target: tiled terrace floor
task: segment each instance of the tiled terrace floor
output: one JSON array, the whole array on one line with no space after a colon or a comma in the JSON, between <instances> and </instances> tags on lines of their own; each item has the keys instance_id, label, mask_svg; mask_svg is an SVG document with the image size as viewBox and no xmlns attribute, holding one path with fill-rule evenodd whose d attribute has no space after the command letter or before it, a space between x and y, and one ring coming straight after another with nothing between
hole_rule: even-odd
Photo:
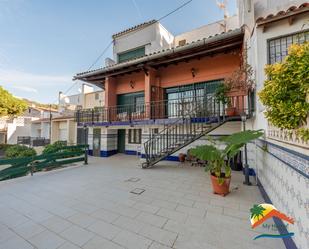
<instances>
[{"instance_id":1,"label":"tiled terrace floor","mask_svg":"<svg viewBox=\"0 0 309 249\"><path fill-rule=\"evenodd\" d=\"M179 163L164 162L152 169L143 170L137 167L137 158L133 156L116 155L107 159L91 158L89 166L78 166L38 174L0 183L0 249L26 249L30 248L49 249L118 249L122 248L137 249L147 248L154 249L174 248L179 249L269 249L279 249L284 248L282 241L274 239L260 239L253 242L252 238L258 234L250 228L248 209L254 204L263 202L256 186L246 187L242 185L242 175L233 172L232 193L224 198L212 194L209 177L202 169L188 166L179 166ZM144 193L138 196L129 192L136 188L146 189ZM132 181L126 181L130 178L139 178Z\"/></svg>"}]
</instances>

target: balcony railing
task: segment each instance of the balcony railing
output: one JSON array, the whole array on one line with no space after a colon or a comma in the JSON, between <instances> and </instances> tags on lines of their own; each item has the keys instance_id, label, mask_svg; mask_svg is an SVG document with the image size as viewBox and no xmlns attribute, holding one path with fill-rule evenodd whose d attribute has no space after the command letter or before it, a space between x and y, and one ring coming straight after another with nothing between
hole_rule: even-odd
<instances>
[{"instance_id":1,"label":"balcony railing","mask_svg":"<svg viewBox=\"0 0 309 249\"><path fill-rule=\"evenodd\" d=\"M268 137L269 138L277 141L286 143L295 146L307 149L309 149L309 141L303 139L297 134L297 130L291 130L281 129L272 125L271 123L268 123L267 135ZM309 116L307 119L307 124L309 121ZM306 128L305 126L302 128Z\"/></svg>"},{"instance_id":2,"label":"balcony railing","mask_svg":"<svg viewBox=\"0 0 309 249\"><path fill-rule=\"evenodd\" d=\"M195 97L191 97L158 101L143 104L131 105L121 105L109 107L98 107L91 109L83 109L75 112L75 121L80 124L84 123L89 124L95 124L100 123L105 124L119 122L127 122L147 120L152 120L172 118L179 118L192 115L203 117L209 116L208 110L214 110L222 116L226 116L225 107L214 98L209 98L209 96L197 96ZM250 96L242 95L237 96L230 96L230 101L235 110L235 116L238 116L243 113L249 115L253 112Z\"/></svg>"}]
</instances>

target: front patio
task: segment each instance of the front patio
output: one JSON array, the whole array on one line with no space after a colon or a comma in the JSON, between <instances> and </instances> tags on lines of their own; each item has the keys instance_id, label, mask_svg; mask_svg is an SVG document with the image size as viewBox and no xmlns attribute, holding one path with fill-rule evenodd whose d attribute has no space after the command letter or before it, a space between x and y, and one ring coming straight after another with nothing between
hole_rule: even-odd
<instances>
[{"instance_id":1,"label":"front patio","mask_svg":"<svg viewBox=\"0 0 309 249\"><path fill-rule=\"evenodd\" d=\"M232 192L225 198L212 194L209 176L203 172L203 168L192 167L174 162L161 162L154 168L143 170L137 167L138 161L137 157L133 156L116 155L108 158L90 158L89 166L78 165L62 169L1 182L0 187L0 248L7 249L26 249L30 248L47 249L75 249L79 248L88 249L118 249L122 248L135 249L162 249L166 248L185 249L276 249L285 248L281 239L253 239L263 227L252 230L250 226L249 211L253 204L258 204L264 202L257 187L253 186L249 187L242 184L243 176L240 172L232 172ZM138 195L129 192L137 188L145 190L142 194Z\"/></svg>"}]
</instances>

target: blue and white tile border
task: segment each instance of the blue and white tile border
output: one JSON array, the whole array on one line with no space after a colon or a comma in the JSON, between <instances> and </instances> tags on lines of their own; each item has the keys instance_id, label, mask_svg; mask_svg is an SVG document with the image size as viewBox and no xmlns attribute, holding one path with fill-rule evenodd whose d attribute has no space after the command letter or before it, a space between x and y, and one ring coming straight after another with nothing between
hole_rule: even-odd
<instances>
[{"instance_id":1,"label":"blue and white tile border","mask_svg":"<svg viewBox=\"0 0 309 249\"><path fill-rule=\"evenodd\" d=\"M294 239L299 249L309 248L309 166L309 156L292 150L266 140L257 140L256 143L250 143L251 148L250 153L256 152L256 164L258 175L258 180L265 193L261 192L263 196L267 195L269 200L282 211L295 218L295 223L294 227L295 231L295 237ZM285 241L288 249L291 247L291 241Z\"/></svg>"}]
</instances>

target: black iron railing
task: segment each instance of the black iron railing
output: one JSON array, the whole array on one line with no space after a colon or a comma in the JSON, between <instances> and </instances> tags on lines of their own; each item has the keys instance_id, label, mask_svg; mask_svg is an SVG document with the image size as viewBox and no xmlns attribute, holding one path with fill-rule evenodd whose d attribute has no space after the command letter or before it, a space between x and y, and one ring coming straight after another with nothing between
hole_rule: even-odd
<instances>
[{"instance_id":1,"label":"black iron railing","mask_svg":"<svg viewBox=\"0 0 309 249\"><path fill-rule=\"evenodd\" d=\"M17 144L27 145L35 147L38 146L45 146L49 144L50 144L50 139L48 139L44 137L38 137L22 136L18 136L17 139Z\"/></svg>"},{"instance_id":2,"label":"black iron railing","mask_svg":"<svg viewBox=\"0 0 309 249\"><path fill-rule=\"evenodd\" d=\"M90 109L84 109L76 111L75 116L75 121L78 123L86 123L90 124L120 122L128 122L141 120L175 118L181 118L192 112L196 117L200 116L201 117L205 116L209 110L211 111L220 108L220 115L222 116L226 114L225 110L225 106L217 102L213 96L194 96L196 97L191 97L158 101L154 101L149 103L133 105L121 105L109 107L102 107ZM252 111L252 107L249 94L248 96L243 95L229 96L231 104L235 110L234 115L239 115L244 112L248 115L251 115Z\"/></svg>"},{"instance_id":3,"label":"black iron railing","mask_svg":"<svg viewBox=\"0 0 309 249\"><path fill-rule=\"evenodd\" d=\"M189 102L181 117L177 119L172 123L168 124L165 128L158 133L151 136L149 140L144 143L144 149L146 162L142 165L145 168L152 166L161 160L196 140L206 133L216 128L220 125L225 122L225 113L222 109L222 107L212 95L202 101L198 100L193 102Z\"/></svg>"}]
</instances>

